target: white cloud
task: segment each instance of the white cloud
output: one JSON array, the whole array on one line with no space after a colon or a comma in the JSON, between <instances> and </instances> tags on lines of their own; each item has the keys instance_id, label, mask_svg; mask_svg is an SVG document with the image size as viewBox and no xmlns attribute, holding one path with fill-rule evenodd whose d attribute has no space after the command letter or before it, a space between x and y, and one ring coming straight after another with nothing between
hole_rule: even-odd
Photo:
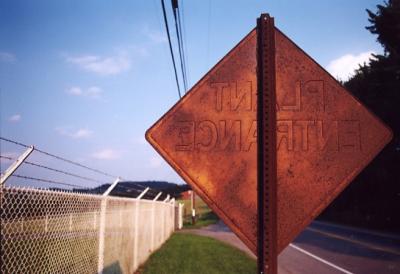
<instances>
[{"instance_id":1,"label":"white cloud","mask_svg":"<svg viewBox=\"0 0 400 274\"><path fill-rule=\"evenodd\" d=\"M143 46L133 46L132 49L132 51L134 51L136 55L140 56L141 57L147 57L151 55L147 47Z\"/></svg>"},{"instance_id":2,"label":"white cloud","mask_svg":"<svg viewBox=\"0 0 400 274\"><path fill-rule=\"evenodd\" d=\"M146 34L150 40L156 43L163 43L167 42L167 38L166 35L160 32L156 31L150 31L152 32L147 32Z\"/></svg>"},{"instance_id":3,"label":"white cloud","mask_svg":"<svg viewBox=\"0 0 400 274\"><path fill-rule=\"evenodd\" d=\"M3 62L12 63L16 61L16 58L14 54L8 52L0 51L0 62Z\"/></svg>"},{"instance_id":4,"label":"white cloud","mask_svg":"<svg viewBox=\"0 0 400 274\"><path fill-rule=\"evenodd\" d=\"M102 89L96 86L91 86L93 87L89 87L86 92L86 96L90 97L95 99L100 97L102 92Z\"/></svg>"},{"instance_id":5,"label":"white cloud","mask_svg":"<svg viewBox=\"0 0 400 274\"><path fill-rule=\"evenodd\" d=\"M150 158L150 166L154 168L160 167L162 165L163 161L163 159L159 156L154 156Z\"/></svg>"},{"instance_id":6,"label":"white cloud","mask_svg":"<svg viewBox=\"0 0 400 274\"><path fill-rule=\"evenodd\" d=\"M142 33L148 37L152 42L157 43L163 43L167 42L167 37L165 33L160 31L152 30L146 25L142 28Z\"/></svg>"},{"instance_id":7,"label":"white cloud","mask_svg":"<svg viewBox=\"0 0 400 274\"><path fill-rule=\"evenodd\" d=\"M77 139L88 138L92 136L93 132L91 130L85 129L80 129L75 132L71 133L70 136L75 139Z\"/></svg>"},{"instance_id":8,"label":"white cloud","mask_svg":"<svg viewBox=\"0 0 400 274\"><path fill-rule=\"evenodd\" d=\"M67 88L66 92L71 95L79 96L83 94L82 89L79 87L72 87L68 89Z\"/></svg>"},{"instance_id":9,"label":"white cloud","mask_svg":"<svg viewBox=\"0 0 400 274\"><path fill-rule=\"evenodd\" d=\"M369 51L367 52L363 52L357 55L351 54L347 54L336 59L332 61L328 64L327 69L334 77L340 80L345 81L349 79L353 75L355 70L358 69L360 64L369 63L369 59L374 57L371 55L375 52Z\"/></svg>"},{"instance_id":10,"label":"white cloud","mask_svg":"<svg viewBox=\"0 0 400 274\"><path fill-rule=\"evenodd\" d=\"M11 116L10 116L8 120L11 122L19 122L21 119L21 115L19 114L15 114Z\"/></svg>"},{"instance_id":11,"label":"white cloud","mask_svg":"<svg viewBox=\"0 0 400 274\"><path fill-rule=\"evenodd\" d=\"M57 127L56 130L59 134L65 136L75 139L86 139L90 138L93 134L93 131L90 130L85 128L79 129L74 131L69 127Z\"/></svg>"},{"instance_id":12,"label":"white cloud","mask_svg":"<svg viewBox=\"0 0 400 274\"><path fill-rule=\"evenodd\" d=\"M130 69L131 65L131 58L125 52L121 52L114 56L104 57L92 55L86 55L75 57L67 57L66 60L69 63L75 64L82 69L91 72L104 76L109 75L115 75L121 73Z\"/></svg>"},{"instance_id":13,"label":"white cloud","mask_svg":"<svg viewBox=\"0 0 400 274\"><path fill-rule=\"evenodd\" d=\"M98 99L100 98L103 91L100 87L95 86L91 86L90 88L84 89L80 87L72 87L66 90L66 94L67 93L74 96L85 96L94 99Z\"/></svg>"},{"instance_id":14,"label":"white cloud","mask_svg":"<svg viewBox=\"0 0 400 274\"><path fill-rule=\"evenodd\" d=\"M120 158L120 154L118 151L111 149L104 149L99 151L98 151L92 154L91 156L96 159L105 160L114 160Z\"/></svg>"}]
</instances>

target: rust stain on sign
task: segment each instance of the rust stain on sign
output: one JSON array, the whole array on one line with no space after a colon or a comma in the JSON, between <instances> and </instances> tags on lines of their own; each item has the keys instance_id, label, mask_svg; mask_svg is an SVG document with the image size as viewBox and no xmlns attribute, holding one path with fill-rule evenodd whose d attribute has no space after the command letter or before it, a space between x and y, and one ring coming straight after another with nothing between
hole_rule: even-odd
<instances>
[{"instance_id":1,"label":"rust stain on sign","mask_svg":"<svg viewBox=\"0 0 400 274\"><path fill-rule=\"evenodd\" d=\"M391 138L390 130L343 88L339 83L281 32L275 30L276 57L277 139L278 215L278 252L282 251L345 187L373 158ZM206 202L252 251L257 252L257 132L256 109L257 105L256 52L256 33L254 29L182 98L179 102L148 130L146 138L160 154Z\"/></svg>"}]
</instances>

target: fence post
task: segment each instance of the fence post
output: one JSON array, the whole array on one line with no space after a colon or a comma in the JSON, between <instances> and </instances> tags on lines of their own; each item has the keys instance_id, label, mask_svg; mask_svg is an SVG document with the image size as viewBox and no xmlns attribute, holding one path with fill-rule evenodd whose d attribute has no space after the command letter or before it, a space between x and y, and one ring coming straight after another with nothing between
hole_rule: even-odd
<instances>
[{"instance_id":1,"label":"fence post","mask_svg":"<svg viewBox=\"0 0 400 274\"><path fill-rule=\"evenodd\" d=\"M134 227L135 231L134 236L134 252L133 256L134 266L134 271L137 269L138 265L138 247L139 227L139 212L140 200L146 193L149 189L149 187L148 187L140 193L135 199L136 206L135 207L135 220Z\"/></svg>"},{"instance_id":2,"label":"fence post","mask_svg":"<svg viewBox=\"0 0 400 274\"><path fill-rule=\"evenodd\" d=\"M162 234L163 238L162 241L163 243L166 237L166 227L167 229L166 222L166 213L165 206L166 208L165 204L169 199L170 197L170 195L166 195L168 196L165 198L163 202L165 202L163 203L162 212L162 217L163 215L162 220L163 220L162 225Z\"/></svg>"},{"instance_id":3,"label":"fence post","mask_svg":"<svg viewBox=\"0 0 400 274\"><path fill-rule=\"evenodd\" d=\"M178 228L181 229L183 228L183 211L184 205L183 203L179 203L179 221Z\"/></svg>"},{"instance_id":4,"label":"fence post","mask_svg":"<svg viewBox=\"0 0 400 274\"><path fill-rule=\"evenodd\" d=\"M123 221L121 220L123 220L123 216L121 215L123 215L121 209L119 209L119 227L121 228L124 226L122 225Z\"/></svg>"},{"instance_id":5,"label":"fence post","mask_svg":"<svg viewBox=\"0 0 400 274\"><path fill-rule=\"evenodd\" d=\"M171 222L170 227L170 235L172 234L175 229L175 199L174 197L171 201L171 205L172 205L170 210L172 210L172 214L170 215L172 215L170 219L171 219L170 222Z\"/></svg>"},{"instance_id":6,"label":"fence post","mask_svg":"<svg viewBox=\"0 0 400 274\"><path fill-rule=\"evenodd\" d=\"M155 207L157 199L161 196L162 192L159 192L153 200L152 203L152 211L151 228L151 251L154 251L155 247L155 242L154 244L155 238L155 213L156 207Z\"/></svg>"},{"instance_id":7,"label":"fence post","mask_svg":"<svg viewBox=\"0 0 400 274\"><path fill-rule=\"evenodd\" d=\"M98 269L97 273L101 274L103 272L104 266L104 254L105 232L106 216L107 204L107 197L115 186L117 185L120 180L119 176L109 187L102 195L101 200L100 218L99 227L99 235L98 256ZM72 223L71 221L70 224Z\"/></svg>"},{"instance_id":8,"label":"fence post","mask_svg":"<svg viewBox=\"0 0 400 274\"><path fill-rule=\"evenodd\" d=\"M15 171L26 159L32 153L34 149L34 146L30 146L26 151L17 158L15 162L10 165L4 173L5 174L1 174L0 185L3 185L6 181Z\"/></svg>"}]
</instances>

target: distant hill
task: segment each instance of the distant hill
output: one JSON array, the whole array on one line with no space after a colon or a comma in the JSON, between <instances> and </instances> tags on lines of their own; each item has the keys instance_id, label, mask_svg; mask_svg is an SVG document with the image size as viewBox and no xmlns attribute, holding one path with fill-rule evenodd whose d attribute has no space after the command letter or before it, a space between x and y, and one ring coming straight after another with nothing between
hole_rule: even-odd
<instances>
[{"instance_id":1,"label":"distant hill","mask_svg":"<svg viewBox=\"0 0 400 274\"><path fill-rule=\"evenodd\" d=\"M146 199L151 199L156 196L160 192L164 193L158 199L164 199L168 194L172 197L178 198L180 195L180 193L191 189L189 185L180 185L173 183L165 181L121 181L115 187L110 194L110 196L128 197L133 198L137 197L144 189L144 188L149 187L150 189L144 197ZM97 187L88 189L74 189L74 191L86 193L102 194L108 189L111 184L104 184Z\"/></svg>"}]
</instances>

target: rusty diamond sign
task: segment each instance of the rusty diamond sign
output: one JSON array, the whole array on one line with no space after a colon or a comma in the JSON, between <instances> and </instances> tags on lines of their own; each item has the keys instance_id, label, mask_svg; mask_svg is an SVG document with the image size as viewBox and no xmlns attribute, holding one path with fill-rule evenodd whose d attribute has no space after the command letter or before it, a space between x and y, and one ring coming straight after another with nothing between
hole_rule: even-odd
<instances>
[{"instance_id":1,"label":"rusty diamond sign","mask_svg":"<svg viewBox=\"0 0 400 274\"><path fill-rule=\"evenodd\" d=\"M279 30L275 28L276 129L277 169L277 250L281 251L333 200L391 139L391 131L375 116L341 86L337 81ZM145 137L159 153L205 201L255 254L257 247L257 63L256 57L257 33L254 29L187 93L182 99L148 130Z\"/></svg>"}]
</instances>

